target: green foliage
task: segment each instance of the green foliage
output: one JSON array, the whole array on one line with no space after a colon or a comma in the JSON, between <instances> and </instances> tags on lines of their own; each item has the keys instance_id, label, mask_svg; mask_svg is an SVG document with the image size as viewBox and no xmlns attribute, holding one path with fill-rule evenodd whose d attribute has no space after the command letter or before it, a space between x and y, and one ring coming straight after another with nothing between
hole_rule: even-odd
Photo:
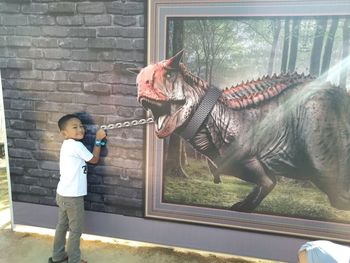
<instances>
[{"instance_id":1,"label":"green foliage","mask_svg":"<svg viewBox=\"0 0 350 263\"><path fill-rule=\"evenodd\" d=\"M190 176L187 178L183 178L164 176L164 202L224 209L229 209L236 202L240 201L249 193L253 186L251 184L230 176L221 176L222 184L213 184L213 178L208 169L206 162L191 160L186 168L186 173ZM292 179L282 178L277 184L275 188L263 201L258 207L255 212L265 214L311 219L323 221L329 221L350 223L350 212L338 210L330 206L327 196L312 185L303 183Z\"/></svg>"},{"instance_id":2,"label":"green foliage","mask_svg":"<svg viewBox=\"0 0 350 263\"><path fill-rule=\"evenodd\" d=\"M280 74L283 55L292 56L297 61L294 70L308 74L310 69L310 58L314 43L314 38L316 37L317 19L313 17L294 18L289 20L283 17L276 17L246 18L238 17L236 18L188 18L184 19L183 46L186 51L185 63L195 75L197 75L209 82L223 88L245 81L255 79L264 75L272 73ZM341 19L337 30L333 40L333 47L328 55L332 57L331 66L338 63L342 53L343 35L342 37L344 19ZM283 54L284 43L289 43L293 36L297 41L297 49L296 53L289 54ZM300 18L298 31L292 31L292 23ZM329 25L333 19L324 18ZM276 30L276 24L281 25L280 30ZM273 46L275 35L277 40ZM288 28L289 35L284 31ZM319 56L319 63L323 56ZM272 65L270 70L268 65ZM270 56L272 52L274 55Z\"/></svg>"}]
</instances>

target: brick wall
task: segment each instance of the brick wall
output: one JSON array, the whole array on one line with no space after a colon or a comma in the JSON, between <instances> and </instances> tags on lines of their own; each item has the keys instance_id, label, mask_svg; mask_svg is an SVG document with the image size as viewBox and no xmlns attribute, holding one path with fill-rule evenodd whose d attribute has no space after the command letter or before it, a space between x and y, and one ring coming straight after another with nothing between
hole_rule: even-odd
<instances>
[{"instance_id":1,"label":"brick wall","mask_svg":"<svg viewBox=\"0 0 350 263\"><path fill-rule=\"evenodd\" d=\"M97 125L119 122L144 117L144 113L136 101L135 77L126 71L126 68L141 66L145 63L145 43L144 16L146 8L144 1L137 0L101 1L72 0L68 1L48 0L1 0L0 5L0 65L2 80L9 151L13 200L49 205L54 205L55 191L59 176L58 166L59 150L62 140L58 132L57 121L64 113L80 113L89 130L85 143L90 146L93 141L92 135ZM90 210L138 216L142 216L143 208L144 175L143 171L144 151L144 126L109 131L108 146L99 165L89 167L89 194L86 199L86 208Z\"/></svg>"}]
</instances>

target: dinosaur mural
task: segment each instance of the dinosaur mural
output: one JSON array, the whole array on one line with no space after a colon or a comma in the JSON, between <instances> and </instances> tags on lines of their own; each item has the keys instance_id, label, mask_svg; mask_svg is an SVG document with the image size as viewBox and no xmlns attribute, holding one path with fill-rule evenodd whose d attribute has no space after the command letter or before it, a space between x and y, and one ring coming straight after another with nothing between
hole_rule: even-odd
<instances>
[{"instance_id":1,"label":"dinosaur mural","mask_svg":"<svg viewBox=\"0 0 350 263\"><path fill-rule=\"evenodd\" d=\"M210 169L214 176L214 183L220 182L220 174L232 175L255 185L249 194L241 201L232 205L231 210L252 212L274 188L277 176L309 180L327 195L332 206L344 210L350 210L350 134L349 111L350 101L346 91L328 83L298 73L269 76L221 90L211 87L203 80L191 73L181 61L183 51L170 58L137 71L138 102L147 110L152 112L155 122L155 133L160 138L164 138L173 133L185 138L196 150L207 156ZM216 99L206 97L216 89Z\"/></svg>"}]
</instances>

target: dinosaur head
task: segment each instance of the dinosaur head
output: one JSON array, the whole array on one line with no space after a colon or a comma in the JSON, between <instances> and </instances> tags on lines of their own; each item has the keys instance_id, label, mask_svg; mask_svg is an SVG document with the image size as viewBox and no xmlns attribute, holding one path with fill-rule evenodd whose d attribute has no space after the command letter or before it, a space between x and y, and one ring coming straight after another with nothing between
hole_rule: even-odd
<instances>
[{"instance_id":1,"label":"dinosaur head","mask_svg":"<svg viewBox=\"0 0 350 263\"><path fill-rule=\"evenodd\" d=\"M147 110L151 111L155 120L156 134L160 139L168 136L184 123L189 108L187 96L185 95L186 86L188 86L184 80L179 67L183 52L182 50L174 56L166 60L148 66L140 70L137 77L138 96L137 98L139 103Z\"/></svg>"}]
</instances>

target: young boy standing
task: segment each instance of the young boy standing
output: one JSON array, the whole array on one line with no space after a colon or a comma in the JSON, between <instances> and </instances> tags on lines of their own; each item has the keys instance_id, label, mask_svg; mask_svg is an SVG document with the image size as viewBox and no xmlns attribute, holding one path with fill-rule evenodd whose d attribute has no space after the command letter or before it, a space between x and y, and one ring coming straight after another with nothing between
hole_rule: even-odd
<instances>
[{"instance_id":1,"label":"young boy standing","mask_svg":"<svg viewBox=\"0 0 350 263\"><path fill-rule=\"evenodd\" d=\"M60 132L64 139L60 152L60 180L57 187L56 201L58 206L58 223L56 227L53 249L53 255L49 259L49 263L56 263L69 261L67 263L88 263L81 259L80 246L80 238L82 233L84 220L84 196L87 195L87 166L86 162L95 164L99 161L101 146L106 135L104 129L99 129L96 133L96 139L92 154L80 141L84 138L85 130L78 116L73 114L68 114L59 119L58 124ZM67 247L67 252L65 249L66 234L69 229L69 235Z\"/></svg>"}]
</instances>

